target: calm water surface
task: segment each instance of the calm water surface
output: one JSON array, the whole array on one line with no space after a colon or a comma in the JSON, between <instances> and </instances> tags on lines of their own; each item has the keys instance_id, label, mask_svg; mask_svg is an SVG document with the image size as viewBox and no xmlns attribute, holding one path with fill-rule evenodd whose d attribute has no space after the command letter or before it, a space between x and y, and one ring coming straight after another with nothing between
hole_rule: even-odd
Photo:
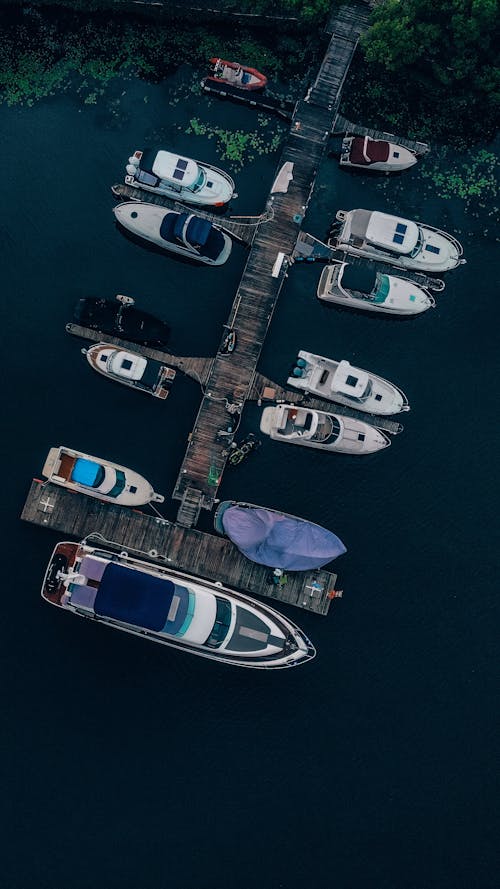
<instances>
[{"instance_id":1,"label":"calm water surface","mask_svg":"<svg viewBox=\"0 0 500 889\"><path fill-rule=\"evenodd\" d=\"M180 354L210 355L216 347L246 259L238 244L224 269L196 268L131 243L115 228L109 186L121 178L128 154L149 141L218 163L214 140L183 133L193 114L228 128L254 126L252 112L192 95L186 103L167 104L173 81L155 87L131 80L115 85L114 105L88 106L71 94L22 110L0 108L3 156L1 234L4 434L3 525L4 828L0 885L10 889L271 889L428 889L492 889L498 885L492 858L496 829L490 769L493 755L494 551L496 452L493 446L497 285L493 241L486 219L467 219L459 205L437 200L418 169L391 181L341 173L332 159L324 162L304 227L323 238L336 209L360 206L398 211L453 231L464 243L468 264L449 275L436 309L412 321L385 320L325 307L314 298L320 267L294 267L281 296L259 368L282 383L299 347L351 361L393 380L407 392L412 408L390 450L359 461L266 442L252 460L225 476L221 495L283 509L323 523L341 536L350 551L337 563L344 594L326 619L288 609L317 645L318 659L300 670L268 675L211 664L76 620L43 605L38 594L45 565L58 535L17 521L31 478L39 475L49 446L64 444L131 466L167 495L166 515L176 515L169 498L201 395L196 383L179 377L167 404L156 404L93 375L64 326L78 297L132 294L140 306L164 316L172 326L171 347ZM240 195L233 212L260 212L279 156L254 159L236 178ZM261 411L254 405L245 410L242 431L257 431Z\"/></svg>"}]
</instances>

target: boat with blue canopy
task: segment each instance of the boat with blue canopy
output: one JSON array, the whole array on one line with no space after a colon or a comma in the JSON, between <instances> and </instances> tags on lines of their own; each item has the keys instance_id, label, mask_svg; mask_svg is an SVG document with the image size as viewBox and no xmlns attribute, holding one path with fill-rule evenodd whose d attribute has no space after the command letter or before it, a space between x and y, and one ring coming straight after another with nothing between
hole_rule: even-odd
<instances>
[{"instance_id":1,"label":"boat with blue canopy","mask_svg":"<svg viewBox=\"0 0 500 889\"><path fill-rule=\"evenodd\" d=\"M342 541L332 532L312 522L279 511L241 502L231 501L222 501L218 507L214 519L215 530L229 538L246 557L259 564L290 571L303 571L320 568L347 551Z\"/></svg>"}]
</instances>

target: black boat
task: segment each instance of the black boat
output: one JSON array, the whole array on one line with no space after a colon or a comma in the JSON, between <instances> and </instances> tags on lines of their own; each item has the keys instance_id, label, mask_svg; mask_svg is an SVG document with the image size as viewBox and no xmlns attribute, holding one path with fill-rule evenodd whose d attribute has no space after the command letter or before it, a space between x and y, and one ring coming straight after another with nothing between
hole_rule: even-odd
<instances>
[{"instance_id":1,"label":"black boat","mask_svg":"<svg viewBox=\"0 0 500 889\"><path fill-rule=\"evenodd\" d=\"M102 298L84 298L79 300L74 310L74 321L81 326L96 330L108 335L135 343L161 348L167 344L170 332L169 326L163 321L150 314L135 308L132 298L119 295L114 301Z\"/></svg>"},{"instance_id":2,"label":"black boat","mask_svg":"<svg viewBox=\"0 0 500 889\"><path fill-rule=\"evenodd\" d=\"M237 445L236 443L232 443L230 453L228 459L228 463L233 466L239 465L244 460L248 457L248 455L259 448L262 442L252 433L250 433Z\"/></svg>"}]
</instances>

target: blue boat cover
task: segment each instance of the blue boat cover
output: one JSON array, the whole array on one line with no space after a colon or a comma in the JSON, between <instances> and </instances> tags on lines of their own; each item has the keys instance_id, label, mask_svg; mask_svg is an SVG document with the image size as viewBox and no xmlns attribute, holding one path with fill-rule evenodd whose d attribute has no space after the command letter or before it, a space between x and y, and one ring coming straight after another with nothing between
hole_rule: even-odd
<instances>
[{"instance_id":1,"label":"blue boat cover","mask_svg":"<svg viewBox=\"0 0 500 889\"><path fill-rule=\"evenodd\" d=\"M188 242L194 246L205 246L209 237L212 227L211 223L208 220L197 217L193 217L190 221L187 227L186 236Z\"/></svg>"},{"instance_id":2,"label":"blue boat cover","mask_svg":"<svg viewBox=\"0 0 500 889\"><path fill-rule=\"evenodd\" d=\"M258 563L271 567L298 571L318 568L347 551L344 545L335 534L315 524L298 518L290 517L259 507L250 507L232 506L227 508L222 517L222 524L226 534L246 557Z\"/></svg>"},{"instance_id":3,"label":"blue boat cover","mask_svg":"<svg viewBox=\"0 0 500 889\"><path fill-rule=\"evenodd\" d=\"M153 576L145 572L138 571L116 563L109 563L105 570L96 595L94 610L97 615L114 619L142 628L160 632L166 623L175 588L174 584L169 580Z\"/></svg>"},{"instance_id":4,"label":"blue boat cover","mask_svg":"<svg viewBox=\"0 0 500 889\"><path fill-rule=\"evenodd\" d=\"M81 458L77 458L71 474L71 480L76 483L91 487L94 485L100 473L101 465L93 461Z\"/></svg>"}]
</instances>

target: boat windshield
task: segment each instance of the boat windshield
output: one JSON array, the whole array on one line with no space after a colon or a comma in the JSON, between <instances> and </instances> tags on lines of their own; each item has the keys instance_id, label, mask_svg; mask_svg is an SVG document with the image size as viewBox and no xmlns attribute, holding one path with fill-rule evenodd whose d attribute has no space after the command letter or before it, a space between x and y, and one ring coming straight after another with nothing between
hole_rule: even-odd
<instances>
[{"instance_id":1,"label":"boat windshield","mask_svg":"<svg viewBox=\"0 0 500 889\"><path fill-rule=\"evenodd\" d=\"M204 644L208 647L213 648L219 648L225 639L228 633L231 621L232 613L231 603L227 600L216 596L217 605L215 621L209 637Z\"/></svg>"},{"instance_id":2,"label":"boat windshield","mask_svg":"<svg viewBox=\"0 0 500 889\"><path fill-rule=\"evenodd\" d=\"M423 233L420 226L418 226L418 237L417 242L410 254L410 257L413 258L417 256L421 250L423 245L424 240Z\"/></svg>"},{"instance_id":3,"label":"boat windshield","mask_svg":"<svg viewBox=\"0 0 500 889\"><path fill-rule=\"evenodd\" d=\"M116 476L114 484L110 491L107 492L107 496L112 497L118 497L123 491L126 485L126 478L124 472L120 470L116 470Z\"/></svg>"},{"instance_id":4,"label":"boat windshield","mask_svg":"<svg viewBox=\"0 0 500 889\"><path fill-rule=\"evenodd\" d=\"M342 392L342 395L347 398L351 401L359 403L362 403L368 399L372 392L372 381L368 380L367 384L365 389L361 395L357 396L352 395L345 391Z\"/></svg>"},{"instance_id":5,"label":"boat windshield","mask_svg":"<svg viewBox=\"0 0 500 889\"><path fill-rule=\"evenodd\" d=\"M196 193L200 191L204 186L206 182L207 176L203 169L199 168L199 173L197 178L193 185L190 186L190 190Z\"/></svg>"}]
</instances>

